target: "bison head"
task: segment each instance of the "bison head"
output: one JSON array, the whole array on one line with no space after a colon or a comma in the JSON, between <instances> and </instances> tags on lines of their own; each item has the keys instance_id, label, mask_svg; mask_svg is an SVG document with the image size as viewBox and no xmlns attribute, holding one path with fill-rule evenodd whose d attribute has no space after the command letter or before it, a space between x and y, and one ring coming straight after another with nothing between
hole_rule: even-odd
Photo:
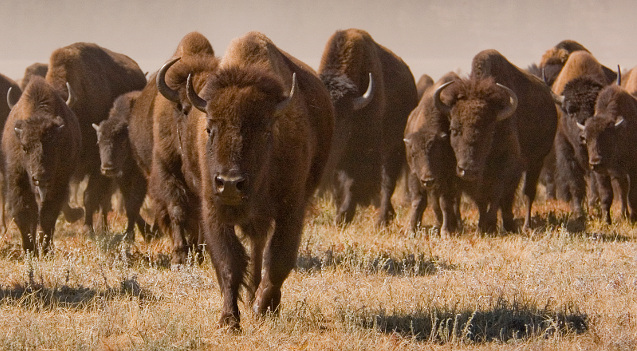
<instances>
[{"instance_id":1,"label":"bison head","mask_svg":"<svg viewBox=\"0 0 637 351\"><path fill-rule=\"evenodd\" d=\"M65 150L61 150L58 144L65 127L63 119L58 116L52 118L47 114L35 114L28 119L15 121L14 130L22 150L25 163L25 167L30 179L31 186L36 194L36 200L39 207L46 199L47 194L51 189L54 175L58 173L58 167L60 164L60 160L64 155Z\"/></svg>"},{"instance_id":2,"label":"bison head","mask_svg":"<svg viewBox=\"0 0 637 351\"><path fill-rule=\"evenodd\" d=\"M178 57L170 60L163 65L156 75L156 85L160 93L168 100L174 103L174 109L178 116L184 116L190 113L192 106L190 100L187 98L186 87L187 78L191 75L205 75L215 70L218 63L217 59L212 55L197 55L193 56Z\"/></svg>"},{"instance_id":3,"label":"bison head","mask_svg":"<svg viewBox=\"0 0 637 351\"><path fill-rule=\"evenodd\" d=\"M406 147L406 154L408 163L410 168L417 176L422 187L429 189L435 187L442 180L450 177L454 177L455 157L451 148L449 140L448 132L428 130L426 129L412 133L406 136L404 140Z\"/></svg>"},{"instance_id":4,"label":"bison head","mask_svg":"<svg viewBox=\"0 0 637 351\"><path fill-rule=\"evenodd\" d=\"M450 143L457 161L456 172L461 179L474 182L482 177L488 155L489 155L498 123L508 119L516 110L518 101L515 93L507 87L496 83L491 77L487 79L459 80L446 83L438 88L434 94L434 100L436 107L450 118ZM444 91L450 102L444 103L441 95Z\"/></svg>"},{"instance_id":5,"label":"bison head","mask_svg":"<svg viewBox=\"0 0 637 351\"><path fill-rule=\"evenodd\" d=\"M102 121L99 125L92 124L97 134L97 141L99 149L101 164L101 173L108 177L121 177L123 173L124 164L130 156L130 144L128 134L128 124L125 120L117 119L109 119Z\"/></svg>"},{"instance_id":6,"label":"bison head","mask_svg":"<svg viewBox=\"0 0 637 351\"><path fill-rule=\"evenodd\" d=\"M331 158L335 160L340 160L354 129L367 125L368 121L362 119L356 112L361 110L368 106L373 99L374 93L374 82L371 72L369 75L366 91L363 93L351 79L345 75L339 72L330 70L321 73L321 79L329 92L335 111L335 119L334 134L331 149Z\"/></svg>"},{"instance_id":7,"label":"bison head","mask_svg":"<svg viewBox=\"0 0 637 351\"><path fill-rule=\"evenodd\" d=\"M188 96L194 106L206 114L206 130L207 136L204 167L208 168L211 179L201 180L210 184L212 193L204 196L211 196L222 218L235 223L250 215L248 211L257 208L251 204L267 195L269 184L268 180L275 176L270 168L272 161L272 151L277 132L277 121L280 116L287 113L292 107L297 86L295 74L293 78L293 85L289 97L285 95L280 79L262 70L231 67L217 72L208 82L206 90L207 100L199 97L193 88L191 78L188 79Z\"/></svg>"},{"instance_id":8,"label":"bison head","mask_svg":"<svg viewBox=\"0 0 637 351\"><path fill-rule=\"evenodd\" d=\"M615 149L619 135L619 131L624 123L623 117L617 117L609 115L596 115L586 121L585 125L578 123L576 124L581 131L581 140L586 146L588 153L588 160L590 168L597 172L605 173L614 163L616 154Z\"/></svg>"}]
</instances>

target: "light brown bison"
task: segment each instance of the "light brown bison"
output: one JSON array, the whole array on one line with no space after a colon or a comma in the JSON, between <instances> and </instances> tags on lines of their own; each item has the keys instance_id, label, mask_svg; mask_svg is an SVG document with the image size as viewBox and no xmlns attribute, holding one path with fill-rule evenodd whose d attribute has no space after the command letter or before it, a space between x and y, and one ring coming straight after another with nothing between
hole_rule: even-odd
<instances>
[{"instance_id":1,"label":"light brown bison","mask_svg":"<svg viewBox=\"0 0 637 351\"><path fill-rule=\"evenodd\" d=\"M572 53L577 52L585 52L590 54L589 50L581 44L572 40L564 40L545 52L542 57L539 66L539 71L544 80L549 86L553 86L558 76ZM604 66L601 66L603 73L609 81L614 81L616 78L616 73L610 69ZM566 82L560 83L561 87L560 90Z\"/></svg>"},{"instance_id":2,"label":"light brown bison","mask_svg":"<svg viewBox=\"0 0 637 351\"><path fill-rule=\"evenodd\" d=\"M577 126L581 131L581 137L588 152L588 165L595 173L608 174L618 177L622 177L627 174L630 180L637 179L637 162L635 156L637 141L637 99L626 90L616 85L609 85L601 90L598 95L595 108L595 115L587 119L584 124L578 122ZM637 190L635 185L630 182L628 193L628 203L630 210L630 220L633 222L637 221Z\"/></svg>"},{"instance_id":3,"label":"light brown bison","mask_svg":"<svg viewBox=\"0 0 637 351\"><path fill-rule=\"evenodd\" d=\"M524 193L526 206L524 228L530 227L532 205L537 191L537 184L545 156L549 153L554 139L557 123L557 114L549 88L538 78L512 64L496 50L485 50L474 56L470 81L449 86L449 104L439 99L441 91L434 95L440 109L448 109L451 117L451 142L457 161L457 174L473 196L480 210L480 230L492 231L496 228L497 209L501 209L504 228L509 231L516 229L513 219L512 207L521 171L525 171Z\"/></svg>"},{"instance_id":4,"label":"light brown bison","mask_svg":"<svg viewBox=\"0 0 637 351\"><path fill-rule=\"evenodd\" d=\"M197 90L201 89L204 81L217 69L218 63L210 44L204 45L208 40L196 31L185 36L180 43L174 55L183 55L172 59L161 68L156 77L157 94L152 105L152 124L153 136L152 159L149 178L149 193L156 206L155 212L161 231L170 234L173 241L172 263L176 265L185 263L188 256L200 253L202 241L200 230L200 202L199 193L201 186L199 180L199 167L197 163L197 148L189 144L198 135L187 127L189 123L203 118L199 112L192 109L192 105L186 94L186 81L190 74Z\"/></svg>"},{"instance_id":5,"label":"light brown bison","mask_svg":"<svg viewBox=\"0 0 637 351\"><path fill-rule=\"evenodd\" d=\"M413 76L408 66L395 54L375 41L367 32L357 29L335 31L325 46L319 69L319 75L330 93L336 116L332 151L326 173L327 183L333 184L337 209L337 223L349 223L354 217L357 205L365 205L375 202L380 197L380 212L377 219L377 225L386 225L395 215L391 199L398 178L405 162L405 146L402 140L405 126L409 114L419 102Z\"/></svg>"},{"instance_id":6,"label":"light brown bison","mask_svg":"<svg viewBox=\"0 0 637 351\"><path fill-rule=\"evenodd\" d=\"M597 195L600 199L603 217L607 223L611 222L610 210L613 199L613 191L610 177L606 174L592 174L588 166L588 157L586 146L582 144L580 133L577 123L585 124L586 120L594 115L595 104L597 96L604 86L612 83L604 72L601 65L589 52L579 51L570 55L564 67L558 76L553 86L553 90L559 107L560 117L554 145L556 157L558 188L564 186L565 199L569 199L574 216L568 223L569 230L580 231L585 229L586 218L584 205L588 184L589 194L589 206L593 206ZM628 186L626 176L615 178L619 184L618 188L623 194ZM622 212L625 213L625 195L619 195L622 202Z\"/></svg>"},{"instance_id":7,"label":"light brown bison","mask_svg":"<svg viewBox=\"0 0 637 351\"><path fill-rule=\"evenodd\" d=\"M231 42L217 72L207 82L201 98L192 88L189 95L194 106L206 112L206 118L198 123L198 145L201 174L202 206L206 247L214 264L223 298L223 304L220 322L222 326L239 327L238 293L242 283L247 285L248 299L257 313L277 312L281 299L281 286L295 265L307 204L318 186L328 157L334 123L329 94L316 74L310 67L279 49L263 33L251 32ZM250 258L235 231L237 225L251 244ZM249 261L252 268L247 272Z\"/></svg>"},{"instance_id":8,"label":"light brown bison","mask_svg":"<svg viewBox=\"0 0 637 351\"><path fill-rule=\"evenodd\" d=\"M92 43L79 42L55 50L51 55L46 80L65 99L68 95L66 84L69 83L73 90L74 101L71 107L78 119L82 136L83 144L74 181L79 181L88 175L88 182L84 195L85 217L85 225L88 229L92 229L93 223L93 215L101 206L103 210L103 220L105 224L106 209L110 206L111 192L105 190L111 188L111 180L101 174L99 152L97 144L97 138L92 126L107 118L111 107L115 99L126 92L142 89L146 83L146 77L135 61L125 55L117 53Z\"/></svg>"},{"instance_id":9,"label":"light brown bison","mask_svg":"<svg viewBox=\"0 0 637 351\"><path fill-rule=\"evenodd\" d=\"M98 124L92 124L97 134L102 174L115 180L116 185L121 191L128 221L125 236L127 240L134 240L135 223L142 234L147 241L152 235L152 230L140 215L140 209L144 201L147 190L147 181L132 156L128 129L131 110L142 91L134 91L122 95L116 99L107 119Z\"/></svg>"},{"instance_id":10,"label":"light brown bison","mask_svg":"<svg viewBox=\"0 0 637 351\"><path fill-rule=\"evenodd\" d=\"M438 109L434 101L434 92L445 83L460 79L457 74L450 72L444 76L433 85L426 89L418 105L410 115L405 130L406 155L410 170L408 177L409 192L411 196L410 221L410 228L413 232L418 229L429 197L440 228L441 234L458 231L461 227L460 206L460 194L455 173L456 169L456 159L449 141L449 116Z\"/></svg>"},{"instance_id":11,"label":"light brown bison","mask_svg":"<svg viewBox=\"0 0 637 351\"><path fill-rule=\"evenodd\" d=\"M40 77L34 77L11 112L3 130L2 141L2 150L5 157L5 176L8 190L7 199L9 214L15 221L22 235L23 249L38 254L40 250L47 252L50 248L56 220L63 206L68 200L69 181L78 163L81 150L81 132L76 116L59 96L56 90Z\"/></svg>"}]
</instances>

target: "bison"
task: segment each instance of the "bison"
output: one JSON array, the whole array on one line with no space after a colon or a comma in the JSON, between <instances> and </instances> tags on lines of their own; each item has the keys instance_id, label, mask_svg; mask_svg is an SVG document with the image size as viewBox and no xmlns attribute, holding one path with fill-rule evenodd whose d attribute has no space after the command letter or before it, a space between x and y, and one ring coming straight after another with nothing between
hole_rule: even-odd
<instances>
[{"instance_id":1,"label":"bison","mask_svg":"<svg viewBox=\"0 0 637 351\"><path fill-rule=\"evenodd\" d=\"M637 69L633 68L629 70L621 80L621 86L629 93L635 96L637 96Z\"/></svg>"},{"instance_id":2,"label":"bison","mask_svg":"<svg viewBox=\"0 0 637 351\"><path fill-rule=\"evenodd\" d=\"M605 174L592 174L588 166L588 157L586 147L581 143L580 130L576 123L585 124L586 120L593 116L597 97L602 88L611 83L598 61L589 53L584 51L579 51L571 54L555 82L553 89L555 100L559 107L561 115L555 141L555 147L558 184L564 184L566 196L570 201L574 217L568 224L569 230L580 231L584 229L586 217L584 209L584 199L586 198L587 182L590 190L589 205L593 204L596 193L599 193L603 215L607 223L611 222L610 210L613 198L613 190L611 184L611 178ZM627 187L627 180L625 176L617 178L622 194ZM622 202L625 203L625 196L621 195ZM622 205L622 212L625 213L625 205Z\"/></svg>"},{"instance_id":3,"label":"bison","mask_svg":"<svg viewBox=\"0 0 637 351\"><path fill-rule=\"evenodd\" d=\"M10 78L0 73L0 92L6 95L6 99L0 99L0 128L3 128L11 110L11 106L18 100L22 92L22 91L18 84ZM5 232L6 228L5 213L5 186L3 173L0 173L0 232ZM0 157L0 163L5 163ZM1 164L0 166L0 172L3 172Z\"/></svg>"},{"instance_id":4,"label":"bison","mask_svg":"<svg viewBox=\"0 0 637 351\"><path fill-rule=\"evenodd\" d=\"M619 177L627 175L630 180L637 179L637 162L634 156L637 143L637 99L626 90L616 85L605 86L599 93L596 102L594 116L586 119L584 123L577 122L577 126L581 131L580 137L588 152L588 164L594 173ZM628 203L630 210L630 217L631 222L637 221L637 192L632 181L630 183L628 193Z\"/></svg>"},{"instance_id":5,"label":"bison","mask_svg":"<svg viewBox=\"0 0 637 351\"><path fill-rule=\"evenodd\" d=\"M419 79L416 84L417 90L418 100L420 101L425 91L429 88L434 85L434 81L432 77L426 74L423 74Z\"/></svg>"},{"instance_id":6,"label":"bison","mask_svg":"<svg viewBox=\"0 0 637 351\"><path fill-rule=\"evenodd\" d=\"M530 228L531 212L537 189L537 183L545 157L551 149L557 124L557 114L549 88L538 78L512 64L501 54L495 50L486 50L477 54L473 60L470 80L454 83L449 86L448 99L445 103L441 97L444 84L434 96L438 108L451 114L450 140L457 162L457 174L478 205L480 213L479 229L492 232L496 227L497 209L501 209L504 229L508 231L515 230L512 207L521 172L525 172L524 193L526 206L524 228Z\"/></svg>"},{"instance_id":7,"label":"bison","mask_svg":"<svg viewBox=\"0 0 637 351\"><path fill-rule=\"evenodd\" d=\"M36 76L46 77L48 70L48 65L45 63L33 63L26 68L24 75L20 82L20 88L23 89L25 88L33 77Z\"/></svg>"},{"instance_id":8,"label":"bison","mask_svg":"<svg viewBox=\"0 0 637 351\"><path fill-rule=\"evenodd\" d=\"M40 77L34 77L10 113L4 128L2 138L2 151L5 158L5 177L7 185L7 200L9 211L9 216L13 218L21 233L24 250L35 254L50 251L56 221L64 203L68 203L69 181L78 163L81 150L82 137L78 120L72 111L60 97L57 90Z\"/></svg>"},{"instance_id":9,"label":"bison","mask_svg":"<svg viewBox=\"0 0 637 351\"><path fill-rule=\"evenodd\" d=\"M103 210L103 219L105 223L106 210L110 205L111 192L104 189L110 189L112 181L101 174L99 152L96 135L91 124L98 123L107 118L114 101L117 97L127 92L142 89L146 83L146 77L135 61L125 55L117 53L92 43L79 42L55 50L51 55L46 80L65 99L68 95L66 88L67 81L74 90L73 95L75 100L71 108L77 117L79 122L82 135L83 145L80 155L80 160L73 180L78 182L88 175L88 183L84 193L85 225L87 229L92 230L93 222L93 215L101 206Z\"/></svg>"},{"instance_id":10,"label":"bison","mask_svg":"<svg viewBox=\"0 0 637 351\"><path fill-rule=\"evenodd\" d=\"M100 155L102 174L114 179L122 194L128 222L125 234L127 240L134 240L135 223L146 240L152 236L152 230L141 217L139 212L145 198L147 190L147 181L131 155L131 144L128 133L129 121L132 108L142 91L134 91L122 95L116 99L107 119L98 124L93 124L97 137Z\"/></svg>"},{"instance_id":11,"label":"bison","mask_svg":"<svg viewBox=\"0 0 637 351\"><path fill-rule=\"evenodd\" d=\"M377 219L377 225L386 225L395 215L391 201L397 179L405 162L405 146L402 140L408 116L418 103L417 91L412 73L407 65L395 54L375 41L367 32L358 29L338 30L331 36L324 49L319 69L319 75L329 91L336 114L335 131L326 173L326 184L333 184L337 209L337 223L349 223L353 219L357 205L369 204L377 200L380 192L380 212Z\"/></svg>"},{"instance_id":12,"label":"bison","mask_svg":"<svg viewBox=\"0 0 637 351\"><path fill-rule=\"evenodd\" d=\"M205 241L217 274L223 301L220 325L239 329L240 314L237 303L242 282L247 287L248 299L257 313L277 312L280 304L282 284L295 266L307 205L319 184L329 153L334 124L334 118L329 93L313 69L280 49L262 33L250 32L231 42L217 72L208 79L200 97L193 88L188 90L191 102L198 109L205 112L207 118L196 121L197 142L201 174L201 194ZM236 225L251 244L250 258L235 231ZM249 260L252 268L247 272Z\"/></svg>"},{"instance_id":13,"label":"bison","mask_svg":"<svg viewBox=\"0 0 637 351\"><path fill-rule=\"evenodd\" d=\"M563 40L552 48L548 50L544 53L538 67L541 75L548 86L553 86L556 80L571 54L575 52L585 52L590 54L589 50L581 44L572 40ZM610 69L604 66L602 66L603 73L609 81L614 81L616 78L616 73Z\"/></svg>"},{"instance_id":14,"label":"bison","mask_svg":"<svg viewBox=\"0 0 637 351\"><path fill-rule=\"evenodd\" d=\"M172 265L184 264L189 254L198 254L203 243L201 235L200 193L199 171L196 153L197 149L188 144L196 134L188 128L188 123L204 117L198 115L199 111L192 109L192 105L186 95L186 82L190 74L198 90L203 82L217 69L218 61L210 44L204 45L208 40L196 31L183 37L174 55L181 55L170 60L157 72L156 81L158 94L154 100L152 129L153 133L152 161L149 178L149 193L156 206L156 216L161 230L166 233L170 233L173 241Z\"/></svg>"},{"instance_id":15,"label":"bison","mask_svg":"<svg viewBox=\"0 0 637 351\"><path fill-rule=\"evenodd\" d=\"M449 117L436 108L433 98L433 93L442 85L461 78L456 74L451 72L442 77L438 82L426 89L418 105L410 115L405 130L406 155L410 170L408 177L408 184L411 196L410 221L410 230L415 231L420 225L423 212L426 208L429 197L440 228L441 234L455 232L461 228L460 206L460 194L455 173L456 167L456 159L449 141Z\"/></svg>"}]
</instances>

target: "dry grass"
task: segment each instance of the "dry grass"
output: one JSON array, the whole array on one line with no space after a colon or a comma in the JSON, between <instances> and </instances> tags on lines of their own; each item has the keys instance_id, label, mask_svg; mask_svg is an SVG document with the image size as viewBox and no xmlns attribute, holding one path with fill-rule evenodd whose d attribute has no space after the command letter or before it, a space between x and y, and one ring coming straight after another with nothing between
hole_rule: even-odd
<instances>
[{"instance_id":1,"label":"dry grass","mask_svg":"<svg viewBox=\"0 0 637 351\"><path fill-rule=\"evenodd\" d=\"M631 350L637 348L637 230L623 220L611 226L592 221L586 234L570 234L563 229L567 216L567 205L540 201L535 209L536 230L532 232L486 236L475 233L476 213L470 206L465 208L466 233L450 237L440 237L431 227L414 234L404 232L407 208L399 207L397 221L386 230L373 229L374 209L364 209L351 226L344 228L332 226L333 208L327 200L317 202L307 221L296 271L285 282L281 314L258 319L242 306L242 333L233 333L216 328L221 306L215 275L208 259L201 265L188 265L179 270L170 270L170 242L166 237L146 244L139 239L132 245L123 245L112 232L90 239L79 233L80 227L58 222L54 255L39 260L23 256L17 231L13 226L0 242L0 350L35 350L206 349L258 350L433 350L466 349L489 350ZM123 231L124 217L111 213L115 233ZM428 209L424 223L433 223L433 216Z\"/></svg>"}]
</instances>

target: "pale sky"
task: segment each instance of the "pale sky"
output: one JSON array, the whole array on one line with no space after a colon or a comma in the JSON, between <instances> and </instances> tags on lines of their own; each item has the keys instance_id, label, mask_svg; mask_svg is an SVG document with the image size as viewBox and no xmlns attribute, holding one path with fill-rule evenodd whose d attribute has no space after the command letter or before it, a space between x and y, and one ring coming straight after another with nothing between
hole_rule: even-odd
<instances>
[{"instance_id":1,"label":"pale sky","mask_svg":"<svg viewBox=\"0 0 637 351\"><path fill-rule=\"evenodd\" d=\"M0 72L16 79L21 78L25 67L34 62L46 62L54 49L79 41L88 41L127 55L136 60L145 71L155 71L171 55L180 39L188 32L198 30L210 40L218 56L222 56L229 41L251 30L258 30L270 37L277 46L309 64L316 69L326 42L335 30L355 27L367 30L377 42L387 47L403 58L411 68L416 80L425 72L435 79L452 70L467 74L472 57L483 49L496 49L521 68L538 61L545 51L563 39L576 40L585 46L604 64L610 67L630 68L637 64L636 26L637 2L630 0L525 0L521 1L435 0L298 0L247 1L143 0L3 0L0 4Z\"/></svg>"}]
</instances>

